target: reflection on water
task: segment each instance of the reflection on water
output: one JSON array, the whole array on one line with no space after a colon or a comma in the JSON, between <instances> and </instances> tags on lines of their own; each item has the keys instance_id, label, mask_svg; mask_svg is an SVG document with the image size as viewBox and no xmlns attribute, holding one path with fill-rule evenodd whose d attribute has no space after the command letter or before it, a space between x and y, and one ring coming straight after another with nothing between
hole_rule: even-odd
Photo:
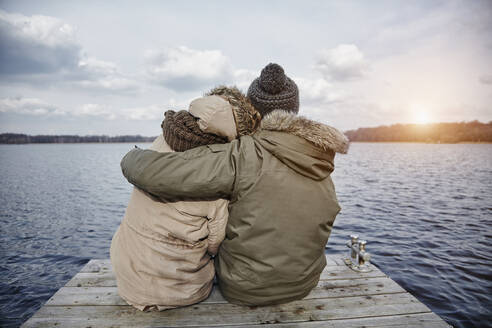
<instances>
[{"instance_id":1,"label":"reflection on water","mask_svg":"<svg viewBox=\"0 0 492 328\"><path fill-rule=\"evenodd\" d=\"M368 241L368 249L373 255L373 263L455 327L476 327L488 325L492 312L491 256L492 246L492 145L474 144L445 145L425 144L382 144L356 143L351 145L349 156L337 156L334 179L342 211L337 219L328 247L330 253L345 251L344 244L350 233L357 233Z\"/></svg>"},{"instance_id":2,"label":"reflection on water","mask_svg":"<svg viewBox=\"0 0 492 328\"><path fill-rule=\"evenodd\" d=\"M351 144L349 155L337 157L334 178L342 211L338 217L327 249L329 253L346 252L345 243L350 233L357 233L368 241L368 250L372 253L374 263L433 310L456 327L475 327L487 325L492 310L491 257L487 252L492 251L492 145L370 144L370 143ZM119 160L134 145L128 144L52 144L48 145L0 145L0 275L0 326L18 326L37 310L55 291L66 283L90 258L108 258L110 241L123 215L131 189L120 173Z\"/></svg>"}]
</instances>

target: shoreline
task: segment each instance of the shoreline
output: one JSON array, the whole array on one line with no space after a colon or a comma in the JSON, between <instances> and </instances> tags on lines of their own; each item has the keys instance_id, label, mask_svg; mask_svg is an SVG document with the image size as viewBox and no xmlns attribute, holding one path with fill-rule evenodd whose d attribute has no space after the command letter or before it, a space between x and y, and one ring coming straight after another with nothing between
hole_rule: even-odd
<instances>
[{"instance_id":1,"label":"shoreline","mask_svg":"<svg viewBox=\"0 0 492 328\"><path fill-rule=\"evenodd\" d=\"M152 143L152 141L124 141L118 142L62 142L28 143L0 143L0 145L34 145L57 144L61 144L59 145L66 144L143 144ZM433 144L438 145L440 144L444 145L457 144L492 144L492 142L486 141L476 142L472 141L452 142L436 142L414 141L362 141L356 140L358 141L350 141L350 143L408 143L429 144Z\"/></svg>"},{"instance_id":2,"label":"shoreline","mask_svg":"<svg viewBox=\"0 0 492 328\"><path fill-rule=\"evenodd\" d=\"M0 145L36 145L57 144L61 144L59 145L68 144L119 144L141 144L152 143L152 141L123 141L121 142L55 142L35 143L0 143Z\"/></svg>"},{"instance_id":3,"label":"shoreline","mask_svg":"<svg viewBox=\"0 0 492 328\"><path fill-rule=\"evenodd\" d=\"M410 143L431 144L447 144L445 145L454 144L492 144L492 142L486 141L475 142L473 141L450 142L435 142L415 141L350 141L350 143Z\"/></svg>"}]
</instances>

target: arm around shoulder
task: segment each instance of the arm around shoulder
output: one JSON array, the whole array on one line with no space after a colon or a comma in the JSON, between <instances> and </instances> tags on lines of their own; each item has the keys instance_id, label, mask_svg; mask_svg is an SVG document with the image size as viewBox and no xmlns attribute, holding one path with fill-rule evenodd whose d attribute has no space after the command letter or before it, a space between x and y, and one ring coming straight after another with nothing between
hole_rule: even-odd
<instances>
[{"instance_id":1,"label":"arm around shoulder","mask_svg":"<svg viewBox=\"0 0 492 328\"><path fill-rule=\"evenodd\" d=\"M233 142L228 144L213 145L198 147L184 152L162 153L150 150L134 149L127 153L121 161L121 167L123 174L130 183L151 194L167 201L188 200L205 200L230 197L233 191L236 174L235 168L238 151L237 143Z\"/></svg>"}]
</instances>

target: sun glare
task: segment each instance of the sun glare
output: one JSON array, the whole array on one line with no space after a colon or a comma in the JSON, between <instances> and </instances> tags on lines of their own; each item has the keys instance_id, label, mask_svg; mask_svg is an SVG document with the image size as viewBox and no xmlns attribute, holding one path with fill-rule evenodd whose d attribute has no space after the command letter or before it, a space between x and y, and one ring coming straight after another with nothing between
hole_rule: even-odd
<instances>
[{"instance_id":1,"label":"sun glare","mask_svg":"<svg viewBox=\"0 0 492 328\"><path fill-rule=\"evenodd\" d=\"M413 118L414 122L418 124L427 124L431 122L431 117L430 115L427 107L420 105L414 105L413 107L412 105Z\"/></svg>"},{"instance_id":2,"label":"sun glare","mask_svg":"<svg viewBox=\"0 0 492 328\"><path fill-rule=\"evenodd\" d=\"M428 114L429 113L423 112L418 112L420 113L416 113L416 123L421 124L426 124L430 123L430 118Z\"/></svg>"}]
</instances>

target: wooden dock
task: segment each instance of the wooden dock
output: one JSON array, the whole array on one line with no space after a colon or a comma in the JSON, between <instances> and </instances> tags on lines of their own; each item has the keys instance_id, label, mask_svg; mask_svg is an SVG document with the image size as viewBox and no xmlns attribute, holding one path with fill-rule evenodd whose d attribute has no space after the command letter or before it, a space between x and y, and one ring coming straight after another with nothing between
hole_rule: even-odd
<instances>
[{"instance_id":1,"label":"wooden dock","mask_svg":"<svg viewBox=\"0 0 492 328\"><path fill-rule=\"evenodd\" d=\"M355 272L346 266L340 256L328 255L327 260L328 264L322 274L318 286L304 299L281 305L260 307L245 307L228 303L215 287L208 299L198 304L161 312L141 312L129 306L118 296L115 278L109 260L92 260L62 288L33 316L21 327L81 327L85 328L112 327L246 327L327 327L331 328L340 327L346 328L359 327L422 327L429 328L450 326L423 304L374 266L372 271L367 273Z\"/></svg>"}]
</instances>

